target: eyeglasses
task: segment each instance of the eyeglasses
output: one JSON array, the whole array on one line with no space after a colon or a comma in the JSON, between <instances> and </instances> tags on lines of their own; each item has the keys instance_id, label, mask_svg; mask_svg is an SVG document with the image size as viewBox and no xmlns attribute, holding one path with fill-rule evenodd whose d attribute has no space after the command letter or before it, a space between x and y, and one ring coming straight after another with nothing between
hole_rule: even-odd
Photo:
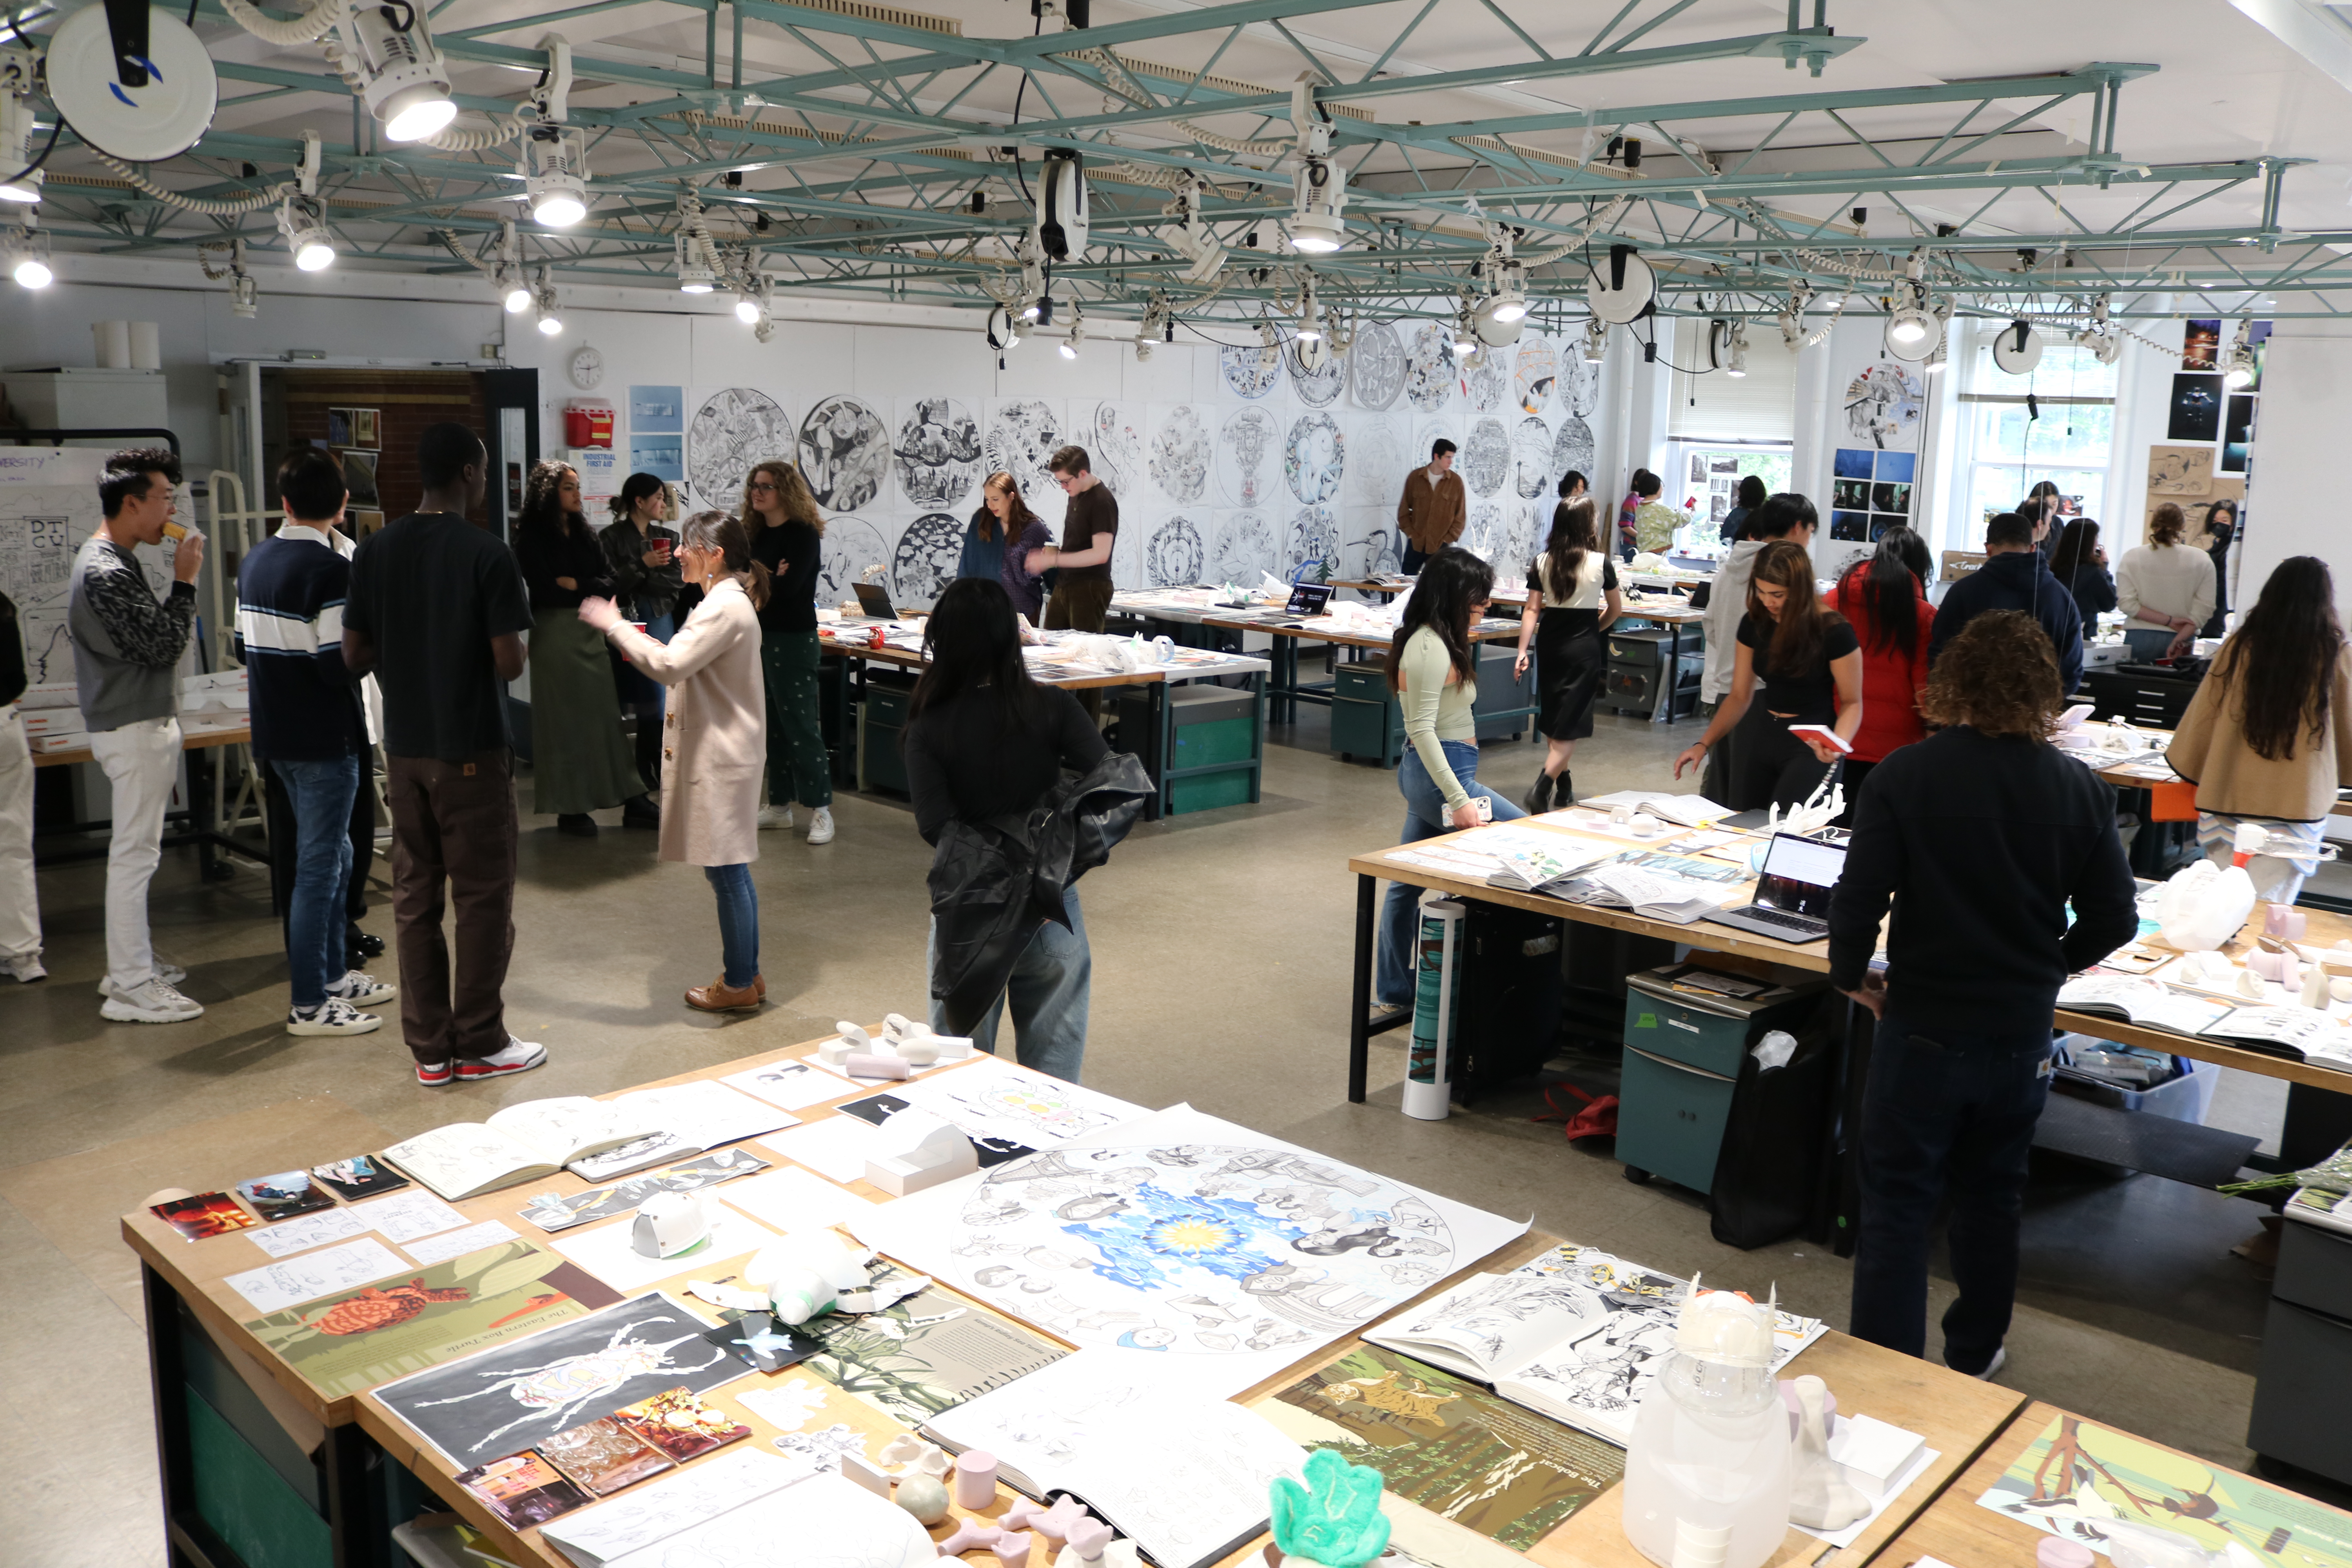
<instances>
[{"instance_id":1,"label":"eyeglasses","mask_svg":"<svg viewBox=\"0 0 2352 1568\"><path fill-rule=\"evenodd\" d=\"M772 481L762 479L753 481L749 488L751 493L774 493L778 487Z\"/></svg>"}]
</instances>

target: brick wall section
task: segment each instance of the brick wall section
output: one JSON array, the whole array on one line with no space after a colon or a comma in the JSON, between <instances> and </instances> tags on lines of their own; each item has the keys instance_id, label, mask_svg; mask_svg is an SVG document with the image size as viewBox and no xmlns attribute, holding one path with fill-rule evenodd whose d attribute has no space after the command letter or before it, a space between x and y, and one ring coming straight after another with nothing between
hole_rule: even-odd
<instances>
[{"instance_id":1,"label":"brick wall section","mask_svg":"<svg viewBox=\"0 0 2352 1568\"><path fill-rule=\"evenodd\" d=\"M381 511L387 521L414 510L421 490L415 458L418 437L427 426L450 420L466 424L478 435L488 437L487 413L478 375L464 371L385 371L290 368L284 372L287 440L299 447L327 438L329 407L376 408L379 424L377 480ZM278 508L274 472L285 451L268 453L268 506ZM487 503L467 515L477 526L490 526Z\"/></svg>"}]
</instances>

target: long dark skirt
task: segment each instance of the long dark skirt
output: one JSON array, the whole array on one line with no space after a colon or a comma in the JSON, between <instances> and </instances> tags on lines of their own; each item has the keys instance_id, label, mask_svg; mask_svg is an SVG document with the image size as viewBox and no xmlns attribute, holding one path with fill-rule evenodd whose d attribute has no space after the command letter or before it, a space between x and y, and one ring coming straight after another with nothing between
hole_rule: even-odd
<instances>
[{"instance_id":1,"label":"long dark skirt","mask_svg":"<svg viewBox=\"0 0 2352 1568\"><path fill-rule=\"evenodd\" d=\"M1590 611L1581 615L1548 609L1539 616L1535 642L1540 692L1540 730L1549 740L1570 741L1588 738L1593 731L1593 711L1606 672L1607 652Z\"/></svg>"}]
</instances>

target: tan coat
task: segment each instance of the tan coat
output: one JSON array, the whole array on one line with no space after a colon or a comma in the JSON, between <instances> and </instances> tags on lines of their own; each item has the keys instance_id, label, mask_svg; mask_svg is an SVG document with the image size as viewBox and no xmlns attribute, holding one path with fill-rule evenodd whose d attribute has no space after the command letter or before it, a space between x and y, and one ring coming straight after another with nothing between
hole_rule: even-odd
<instances>
[{"instance_id":1,"label":"tan coat","mask_svg":"<svg viewBox=\"0 0 2352 1568\"><path fill-rule=\"evenodd\" d=\"M2166 755L2176 772L2197 785L2194 802L2200 812L2304 823L2322 821L2331 814L2340 785L2352 785L2352 647L2340 655L2332 680L2325 731L2315 743L2307 728L2298 737L2293 757L2266 761L2247 742L2242 730L2242 709L2219 674L2210 672L2192 699Z\"/></svg>"},{"instance_id":2,"label":"tan coat","mask_svg":"<svg viewBox=\"0 0 2352 1568\"><path fill-rule=\"evenodd\" d=\"M659 859L709 867L746 863L758 859L758 815L766 755L766 716L758 618L741 581L730 577L716 583L667 646L623 622L607 635L637 668L669 689L664 722Z\"/></svg>"},{"instance_id":3,"label":"tan coat","mask_svg":"<svg viewBox=\"0 0 2352 1568\"><path fill-rule=\"evenodd\" d=\"M1432 554L1462 537L1466 519L1466 492L1460 475L1453 470L1433 478L1430 467L1424 466L1409 473L1403 483L1396 516L1399 531L1404 541L1424 554Z\"/></svg>"}]
</instances>

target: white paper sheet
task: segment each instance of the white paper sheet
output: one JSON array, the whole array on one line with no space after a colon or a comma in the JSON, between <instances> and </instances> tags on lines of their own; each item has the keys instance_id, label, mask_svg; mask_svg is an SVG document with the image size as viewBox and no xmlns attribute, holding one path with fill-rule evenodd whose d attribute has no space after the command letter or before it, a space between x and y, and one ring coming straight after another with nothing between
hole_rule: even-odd
<instances>
[{"instance_id":1,"label":"white paper sheet","mask_svg":"<svg viewBox=\"0 0 2352 1568\"><path fill-rule=\"evenodd\" d=\"M646 1258L632 1250L634 1215L590 1230L557 1233L547 1243L616 1289L630 1293L658 1281L708 1268L714 1261L737 1258L778 1239L775 1233L716 1203L708 1205L713 1232L709 1242L680 1256L668 1258Z\"/></svg>"},{"instance_id":2,"label":"white paper sheet","mask_svg":"<svg viewBox=\"0 0 2352 1568\"><path fill-rule=\"evenodd\" d=\"M828 1227L874 1207L872 1202L800 1169L783 1168L736 1182L714 1192L713 1195L780 1231L790 1232Z\"/></svg>"},{"instance_id":3,"label":"white paper sheet","mask_svg":"<svg viewBox=\"0 0 2352 1568\"><path fill-rule=\"evenodd\" d=\"M394 1242L404 1246L413 1240L466 1225L466 1215L425 1191L410 1189L352 1206L352 1212L362 1216L369 1226Z\"/></svg>"},{"instance_id":4,"label":"white paper sheet","mask_svg":"<svg viewBox=\"0 0 2352 1568\"><path fill-rule=\"evenodd\" d=\"M746 1447L730 1451L644 1486L633 1488L611 1500L563 1516L543 1527L541 1534L583 1568L596 1568L616 1557L641 1549L817 1473L814 1461Z\"/></svg>"},{"instance_id":5,"label":"white paper sheet","mask_svg":"<svg viewBox=\"0 0 2352 1568\"><path fill-rule=\"evenodd\" d=\"M404 1249L418 1262L428 1265L437 1264L516 1237L517 1232L497 1220L487 1220L453 1231L448 1231L404 1244Z\"/></svg>"},{"instance_id":6,"label":"white paper sheet","mask_svg":"<svg viewBox=\"0 0 2352 1568\"><path fill-rule=\"evenodd\" d=\"M845 1097L850 1091L837 1076L822 1070L811 1061L787 1059L727 1076L719 1081L787 1110L797 1110L831 1100Z\"/></svg>"},{"instance_id":7,"label":"white paper sheet","mask_svg":"<svg viewBox=\"0 0 2352 1568\"><path fill-rule=\"evenodd\" d=\"M271 1226L245 1233L253 1243L271 1258L281 1258L329 1243L366 1233L370 1226L351 1208L340 1208L302 1215Z\"/></svg>"},{"instance_id":8,"label":"white paper sheet","mask_svg":"<svg viewBox=\"0 0 2352 1568\"><path fill-rule=\"evenodd\" d=\"M634 1114L704 1149L719 1146L795 1124L798 1120L763 1100L751 1097L716 1080L697 1081L624 1094L615 1102Z\"/></svg>"},{"instance_id":9,"label":"white paper sheet","mask_svg":"<svg viewBox=\"0 0 2352 1568\"><path fill-rule=\"evenodd\" d=\"M933 1568L940 1562L930 1535L909 1513L839 1475L819 1475L750 1500L652 1543L605 1561L610 1568L780 1568L823 1563L824 1568Z\"/></svg>"},{"instance_id":10,"label":"white paper sheet","mask_svg":"<svg viewBox=\"0 0 2352 1568\"><path fill-rule=\"evenodd\" d=\"M935 1112L971 1136L992 1137L1038 1148L1080 1137L1150 1113L1144 1108L987 1056L950 1072L908 1083L893 1091L910 1105Z\"/></svg>"},{"instance_id":11,"label":"white paper sheet","mask_svg":"<svg viewBox=\"0 0 2352 1568\"><path fill-rule=\"evenodd\" d=\"M842 1184L863 1180L867 1161L880 1146L875 1128L853 1116L835 1116L763 1138L760 1142L772 1152Z\"/></svg>"},{"instance_id":12,"label":"white paper sheet","mask_svg":"<svg viewBox=\"0 0 2352 1568\"><path fill-rule=\"evenodd\" d=\"M407 1264L372 1237L229 1277L224 1280L260 1313L267 1314L398 1274Z\"/></svg>"}]
</instances>

